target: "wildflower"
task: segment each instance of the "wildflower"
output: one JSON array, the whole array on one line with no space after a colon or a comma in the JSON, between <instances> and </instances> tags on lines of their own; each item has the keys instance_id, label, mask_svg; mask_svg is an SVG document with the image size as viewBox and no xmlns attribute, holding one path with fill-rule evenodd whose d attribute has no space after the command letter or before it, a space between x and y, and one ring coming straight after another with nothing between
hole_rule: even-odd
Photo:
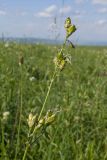
<instances>
[{"instance_id":1,"label":"wildflower","mask_svg":"<svg viewBox=\"0 0 107 160\"><path fill-rule=\"evenodd\" d=\"M59 68L61 72L64 68L66 63L66 59L63 53L62 54L62 49L59 53L58 51L57 57L54 58L54 61L55 67Z\"/></svg>"},{"instance_id":2,"label":"wildflower","mask_svg":"<svg viewBox=\"0 0 107 160\"><path fill-rule=\"evenodd\" d=\"M39 120L39 124L43 124L41 125L45 124L45 118L43 116L43 118Z\"/></svg>"},{"instance_id":3,"label":"wildflower","mask_svg":"<svg viewBox=\"0 0 107 160\"><path fill-rule=\"evenodd\" d=\"M36 120L37 116L32 114L33 113L30 113L28 119L27 120L29 128L32 128Z\"/></svg>"},{"instance_id":4,"label":"wildflower","mask_svg":"<svg viewBox=\"0 0 107 160\"><path fill-rule=\"evenodd\" d=\"M46 117L48 117L52 115L52 111L50 110L48 110L47 114L46 112Z\"/></svg>"},{"instance_id":5,"label":"wildflower","mask_svg":"<svg viewBox=\"0 0 107 160\"><path fill-rule=\"evenodd\" d=\"M74 119L75 122L79 122L80 118L79 116L75 116Z\"/></svg>"},{"instance_id":6,"label":"wildflower","mask_svg":"<svg viewBox=\"0 0 107 160\"><path fill-rule=\"evenodd\" d=\"M45 125L45 117L41 118L43 119L40 119L36 127L35 128L36 131L38 129Z\"/></svg>"},{"instance_id":7,"label":"wildflower","mask_svg":"<svg viewBox=\"0 0 107 160\"><path fill-rule=\"evenodd\" d=\"M6 122L10 113L11 112L7 111L3 113L3 116L2 121L5 122Z\"/></svg>"},{"instance_id":8,"label":"wildflower","mask_svg":"<svg viewBox=\"0 0 107 160\"><path fill-rule=\"evenodd\" d=\"M53 111L49 110L46 115L45 118L45 124L48 125L52 124L55 120L56 116L56 113L52 113L52 112Z\"/></svg>"},{"instance_id":9,"label":"wildflower","mask_svg":"<svg viewBox=\"0 0 107 160\"><path fill-rule=\"evenodd\" d=\"M71 20L69 16L65 21L64 27L67 28L69 28L71 24Z\"/></svg>"},{"instance_id":10,"label":"wildflower","mask_svg":"<svg viewBox=\"0 0 107 160\"><path fill-rule=\"evenodd\" d=\"M55 120L56 116L56 114L52 114L52 115L46 118L45 120L45 124L48 125L52 124Z\"/></svg>"},{"instance_id":11,"label":"wildflower","mask_svg":"<svg viewBox=\"0 0 107 160\"><path fill-rule=\"evenodd\" d=\"M68 38L72 33L76 31L76 26L71 24L71 20L69 16L65 21L64 28L65 26L66 32L66 38Z\"/></svg>"},{"instance_id":12,"label":"wildflower","mask_svg":"<svg viewBox=\"0 0 107 160\"><path fill-rule=\"evenodd\" d=\"M32 82L33 81L35 81L35 77L33 76L28 79Z\"/></svg>"},{"instance_id":13,"label":"wildflower","mask_svg":"<svg viewBox=\"0 0 107 160\"><path fill-rule=\"evenodd\" d=\"M9 47L9 43L7 41L5 44L5 48L8 48Z\"/></svg>"}]
</instances>

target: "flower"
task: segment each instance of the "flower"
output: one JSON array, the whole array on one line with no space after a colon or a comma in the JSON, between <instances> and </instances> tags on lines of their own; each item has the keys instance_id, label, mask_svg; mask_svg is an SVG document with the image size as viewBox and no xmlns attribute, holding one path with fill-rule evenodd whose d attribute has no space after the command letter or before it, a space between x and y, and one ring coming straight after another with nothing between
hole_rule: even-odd
<instances>
[{"instance_id":1,"label":"flower","mask_svg":"<svg viewBox=\"0 0 107 160\"><path fill-rule=\"evenodd\" d=\"M66 38L68 38L70 36L72 36L70 35L76 31L76 26L71 24L71 20L69 16L65 21L64 28L65 26L66 32Z\"/></svg>"},{"instance_id":2,"label":"flower","mask_svg":"<svg viewBox=\"0 0 107 160\"><path fill-rule=\"evenodd\" d=\"M71 26L66 29L66 35L67 33L66 37L68 38L72 33L76 31L76 29L75 25L69 25Z\"/></svg>"},{"instance_id":3,"label":"flower","mask_svg":"<svg viewBox=\"0 0 107 160\"><path fill-rule=\"evenodd\" d=\"M50 125L51 124L55 121L56 115L57 114L53 114L50 116L46 117L45 122L46 125Z\"/></svg>"},{"instance_id":4,"label":"flower","mask_svg":"<svg viewBox=\"0 0 107 160\"><path fill-rule=\"evenodd\" d=\"M2 121L5 122L6 122L10 113L11 112L7 111L3 113L3 116Z\"/></svg>"},{"instance_id":5,"label":"flower","mask_svg":"<svg viewBox=\"0 0 107 160\"><path fill-rule=\"evenodd\" d=\"M5 44L5 48L8 48L9 47L9 43L7 41Z\"/></svg>"},{"instance_id":6,"label":"flower","mask_svg":"<svg viewBox=\"0 0 107 160\"><path fill-rule=\"evenodd\" d=\"M33 76L28 79L32 82L33 81L35 81L35 77Z\"/></svg>"},{"instance_id":7,"label":"flower","mask_svg":"<svg viewBox=\"0 0 107 160\"><path fill-rule=\"evenodd\" d=\"M32 128L36 120L37 116L32 114L33 113L30 113L28 119L27 120L29 128Z\"/></svg>"},{"instance_id":8,"label":"flower","mask_svg":"<svg viewBox=\"0 0 107 160\"><path fill-rule=\"evenodd\" d=\"M65 21L64 27L67 28L69 28L71 24L71 20L69 16Z\"/></svg>"},{"instance_id":9,"label":"flower","mask_svg":"<svg viewBox=\"0 0 107 160\"><path fill-rule=\"evenodd\" d=\"M54 61L55 67L59 68L61 72L64 68L66 63L66 59L61 49L60 52L59 51L57 55L54 59Z\"/></svg>"}]
</instances>

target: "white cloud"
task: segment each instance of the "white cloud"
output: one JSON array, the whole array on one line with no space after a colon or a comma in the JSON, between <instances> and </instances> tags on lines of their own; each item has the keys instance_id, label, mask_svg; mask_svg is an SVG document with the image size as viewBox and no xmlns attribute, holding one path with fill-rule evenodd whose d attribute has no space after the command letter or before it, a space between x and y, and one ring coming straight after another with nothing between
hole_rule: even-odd
<instances>
[{"instance_id":1,"label":"white cloud","mask_svg":"<svg viewBox=\"0 0 107 160\"><path fill-rule=\"evenodd\" d=\"M0 10L0 16L5 16L7 13L4 11Z\"/></svg>"},{"instance_id":2,"label":"white cloud","mask_svg":"<svg viewBox=\"0 0 107 160\"><path fill-rule=\"evenodd\" d=\"M73 13L73 17L75 20L79 20L84 17L87 13L84 9L84 11L75 10Z\"/></svg>"},{"instance_id":3,"label":"white cloud","mask_svg":"<svg viewBox=\"0 0 107 160\"><path fill-rule=\"evenodd\" d=\"M105 26L107 24L107 20L103 19L99 20L98 20L97 24L100 26Z\"/></svg>"},{"instance_id":4,"label":"white cloud","mask_svg":"<svg viewBox=\"0 0 107 160\"><path fill-rule=\"evenodd\" d=\"M39 17L49 18L54 16L56 13L57 12L58 12L57 8L58 9L56 5L55 6L54 4L46 8L42 11L35 14L34 15L34 16ZM66 14L70 12L71 11L71 7L70 6L66 6L59 9L59 11L60 14Z\"/></svg>"},{"instance_id":5,"label":"white cloud","mask_svg":"<svg viewBox=\"0 0 107 160\"><path fill-rule=\"evenodd\" d=\"M107 8L101 8L97 11L100 13L107 13Z\"/></svg>"},{"instance_id":6,"label":"white cloud","mask_svg":"<svg viewBox=\"0 0 107 160\"><path fill-rule=\"evenodd\" d=\"M49 18L53 16L49 13L45 12L40 12L34 15L40 17Z\"/></svg>"},{"instance_id":7,"label":"white cloud","mask_svg":"<svg viewBox=\"0 0 107 160\"><path fill-rule=\"evenodd\" d=\"M56 5L52 5L50 6L44 10L46 11L44 12L51 13L57 10L57 6Z\"/></svg>"},{"instance_id":8,"label":"white cloud","mask_svg":"<svg viewBox=\"0 0 107 160\"><path fill-rule=\"evenodd\" d=\"M96 4L103 4L101 5L106 4L107 4L107 0L93 0L93 3Z\"/></svg>"},{"instance_id":9,"label":"white cloud","mask_svg":"<svg viewBox=\"0 0 107 160\"><path fill-rule=\"evenodd\" d=\"M42 11L35 14L34 15L34 16L39 17L49 18L53 16L54 12L57 10L57 6L56 5L52 5L48 7Z\"/></svg>"},{"instance_id":10,"label":"white cloud","mask_svg":"<svg viewBox=\"0 0 107 160\"><path fill-rule=\"evenodd\" d=\"M70 6L66 6L62 8L60 8L59 13L60 13L63 14L61 13L65 14L70 12L71 11L71 7Z\"/></svg>"}]
</instances>

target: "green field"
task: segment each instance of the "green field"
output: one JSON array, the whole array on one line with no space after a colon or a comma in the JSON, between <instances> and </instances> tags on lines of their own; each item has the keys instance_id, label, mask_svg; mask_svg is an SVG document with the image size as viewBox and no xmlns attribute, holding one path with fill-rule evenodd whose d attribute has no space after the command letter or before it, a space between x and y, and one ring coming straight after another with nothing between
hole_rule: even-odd
<instances>
[{"instance_id":1,"label":"green field","mask_svg":"<svg viewBox=\"0 0 107 160\"><path fill-rule=\"evenodd\" d=\"M29 148L27 153L26 160L107 160L107 47L77 47L73 49L67 46L64 54L68 54L72 56L72 63L66 65L63 71L57 75L50 92L44 111L44 116L48 110L59 110L58 114L54 123L48 127L49 139L44 135L40 137L38 141ZM17 142L17 136L20 113L20 105L22 105L22 110L20 130L19 141L16 160L22 160L26 145L26 140L29 128L27 122L28 116L31 111L39 114L46 95L49 84L55 67L53 61L54 57L55 57L60 46L46 45L15 44L11 43L7 48L5 44L0 43L0 116L1 120L0 129L0 154L1 160L14 160ZM20 53L24 58L24 63L21 68L19 65L19 57ZM3 121L3 113L9 111L9 115L5 123Z\"/></svg>"}]
</instances>

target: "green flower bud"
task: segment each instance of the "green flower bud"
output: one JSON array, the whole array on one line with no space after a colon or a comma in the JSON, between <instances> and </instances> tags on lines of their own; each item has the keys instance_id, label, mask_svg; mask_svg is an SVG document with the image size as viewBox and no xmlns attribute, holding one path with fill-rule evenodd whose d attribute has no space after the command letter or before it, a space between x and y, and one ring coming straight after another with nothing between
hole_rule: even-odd
<instances>
[{"instance_id":1,"label":"green flower bud","mask_svg":"<svg viewBox=\"0 0 107 160\"><path fill-rule=\"evenodd\" d=\"M55 119L56 115L54 113L53 115L46 118L45 120L45 124L48 125L49 125L55 121Z\"/></svg>"},{"instance_id":2,"label":"green flower bud","mask_svg":"<svg viewBox=\"0 0 107 160\"><path fill-rule=\"evenodd\" d=\"M66 29L67 35L66 36L67 38L73 33L77 30L76 29L75 25L71 25L70 27Z\"/></svg>"},{"instance_id":3,"label":"green flower bud","mask_svg":"<svg viewBox=\"0 0 107 160\"><path fill-rule=\"evenodd\" d=\"M64 69L66 63L67 62L63 59L60 63L59 67L61 71Z\"/></svg>"},{"instance_id":4,"label":"green flower bud","mask_svg":"<svg viewBox=\"0 0 107 160\"><path fill-rule=\"evenodd\" d=\"M65 21L64 27L67 28L69 28L71 24L71 20L69 16Z\"/></svg>"},{"instance_id":5,"label":"green flower bud","mask_svg":"<svg viewBox=\"0 0 107 160\"><path fill-rule=\"evenodd\" d=\"M69 16L65 21L64 28L65 26L66 32L66 38L68 38L72 33L76 31L76 26L71 24L71 20Z\"/></svg>"},{"instance_id":6,"label":"green flower bud","mask_svg":"<svg viewBox=\"0 0 107 160\"><path fill-rule=\"evenodd\" d=\"M50 110L48 110L47 114L46 112L46 117L50 117L52 115L52 111Z\"/></svg>"},{"instance_id":7,"label":"green flower bud","mask_svg":"<svg viewBox=\"0 0 107 160\"><path fill-rule=\"evenodd\" d=\"M38 115L32 115L34 114L30 113L28 119L27 120L29 128L32 128L36 120L37 116Z\"/></svg>"}]
</instances>

